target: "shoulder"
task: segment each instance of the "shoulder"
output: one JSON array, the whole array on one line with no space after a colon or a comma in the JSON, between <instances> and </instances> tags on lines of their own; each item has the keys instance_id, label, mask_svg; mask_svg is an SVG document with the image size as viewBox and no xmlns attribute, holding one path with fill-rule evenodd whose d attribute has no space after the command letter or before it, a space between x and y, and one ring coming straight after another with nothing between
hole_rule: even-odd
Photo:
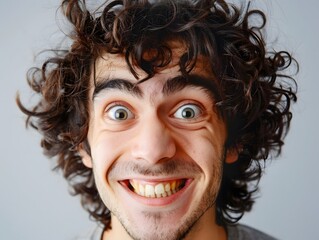
<instances>
[{"instance_id":1,"label":"shoulder","mask_svg":"<svg viewBox=\"0 0 319 240\"><path fill-rule=\"evenodd\" d=\"M231 225L227 226L227 228L228 240L275 240L277 239L258 230L248 226L239 224L235 224L237 225Z\"/></svg>"}]
</instances>

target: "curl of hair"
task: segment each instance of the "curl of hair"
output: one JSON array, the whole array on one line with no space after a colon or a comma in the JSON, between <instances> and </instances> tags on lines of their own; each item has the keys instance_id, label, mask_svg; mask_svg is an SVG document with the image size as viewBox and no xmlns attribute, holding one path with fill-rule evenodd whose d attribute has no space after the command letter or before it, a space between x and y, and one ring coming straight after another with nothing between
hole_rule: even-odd
<instances>
[{"instance_id":1,"label":"curl of hair","mask_svg":"<svg viewBox=\"0 0 319 240\"><path fill-rule=\"evenodd\" d=\"M177 1L169 0L152 1L142 0L131 1L127 0L109 1L101 7L102 11L91 13L86 9L85 1L64 0L61 8L73 27L70 36L73 42L69 50L55 50L55 57L50 58L39 68L31 68L28 75L28 81L32 89L41 96L40 101L31 109L26 108L17 96L18 107L28 116L27 123L39 131L43 136L41 144L46 156L58 158L56 168L62 170L65 178L69 181L75 195L80 195L83 207L97 220L104 224L106 228L110 228L110 213L99 197L94 181L92 170L84 166L78 151L79 144L83 144L90 154L90 149L86 139L88 128L89 114L88 109L90 82L96 60L106 52L123 54L132 73L137 77L136 68L142 68L148 75L144 81L153 76L160 69L168 65L172 57L172 52L169 44L170 40L181 40L187 47L187 51L180 59L180 67L182 74L186 76L191 71L198 56L203 55L210 59L210 66L216 78L216 108L227 124L228 134L226 148L241 149L237 162L230 164L224 164L224 172L220 192L216 203L217 219L220 224L237 222L246 211L250 210L254 202L253 195L256 190L258 181L262 174L261 161L266 160L270 153L279 154L291 120L290 103L296 100L296 85L295 80L284 73L294 60L288 52L267 52L261 31L267 21L264 13L258 10L246 10L227 4L222 0ZM252 17L259 17L262 21L261 26L252 26ZM145 53L153 52L152 58L145 58Z\"/></svg>"}]
</instances>

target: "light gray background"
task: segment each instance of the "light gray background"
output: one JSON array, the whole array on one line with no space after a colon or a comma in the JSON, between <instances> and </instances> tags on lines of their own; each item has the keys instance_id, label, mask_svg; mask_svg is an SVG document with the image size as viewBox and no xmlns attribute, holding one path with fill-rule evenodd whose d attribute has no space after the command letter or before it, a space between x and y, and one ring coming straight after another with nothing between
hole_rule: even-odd
<instances>
[{"instance_id":1,"label":"light gray background","mask_svg":"<svg viewBox=\"0 0 319 240\"><path fill-rule=\"evenodd\" d=\"M88 214L81 208L78 198L69 196L66 182L59 174L50 172L54 164L43 156L39 144L40 136L34 131L24 129L24 116L18 111L14 100L17 89L22 93L22 99L29 102L30 93L25 80L25 71L34 64L34 55L44 48L53 47L59 36L56 25L55 14L59 1L55 0L22 0L10 1L0 0L0 75L1 80L0 109L1 147L0 178L0 239L7 240L45 240L69 239L95 224L88 220ZM319 166L318 125L317 121L319 117L318 97L316 93L319 89L318 77L319 31L318 27L319 19L319 2L315 0L300 1L296 0L255 0L253 5L260 5L269 13L269 33L267 38L279 48L291 50L300 63L301 71L297 78L299 85L299 103L293 108L294 116L291 130L288 136L282 156L270 164L261 183L261 192L252 212L245 216L243 222L258 228L282 239L294 240L319 238L319 193L318 189L319 179L318 173Z\"/></svg>"}]
</instances>

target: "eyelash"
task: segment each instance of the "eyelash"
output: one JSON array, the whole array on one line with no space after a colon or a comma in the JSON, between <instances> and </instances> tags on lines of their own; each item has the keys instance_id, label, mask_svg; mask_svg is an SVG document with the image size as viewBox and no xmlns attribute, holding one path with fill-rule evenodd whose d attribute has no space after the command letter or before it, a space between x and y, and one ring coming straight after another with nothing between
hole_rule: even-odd
<instances>
[{"instance_id":1,"label":"eyelash","mask_svg":"<svg viewBox=\"0 0 319 240\"><path fill-rule=\"evenodd\" d=\"M130 105L129 107L128 104L118 101L117 102L113 102L107 105L107 106L104 111L104 114L107 114L112 108L117 107L121 107L126 108L134 114L132 110L130 109L132 109Z\"/></svg>"},{"instance_id":2,"label":"eyelash","mask_svg":"<svg viewBox=\"0 0 319 240\"><path fill-rule=\"evenodd\" d=\"M173 113L169 115L172 118L188 121L194 121L201 117L201 114L202 116L204 112L203 107L200 103L192 101L185 101L176 105L178 106L176 108L175 106ZM108 104L104 112L105 116L111 120L115 121L117 120L109 116L108 115L113 108L118 107L122 107L126 109L128 109L133 116L135 115L134 111L132 111L132 107L127 105L127 103L119 101L118 101ZM189 117L189 119L186 115L184 119L183 115L182 117L176 117L175 114L182 113L183 110L185 110L187 105L192 105L198 109L194 111L195 116L193 117ZM190 107L190 109L193 109L193 107ZM123 121L125 120L129 120L127 119L123 119ZM198 113L197 110L199 111Z\"/></svg>"},{"instance_id":3,"label":"eyelash","mask_svg":"<svg viewBox=\"0 0 319 240\"><path fill-rule=\"evenodd\" d=\"M181 110L181 111L184 110L185 108L183 109L183 107L185 107L188 105L192 105L196 107L199 111L199 113L201 116L204 112L204 107L200 103L192 101L184 101L180 103L179 103L175 109L174 107L174 110L172 114L171 113L172 118L177 112ZM198 119L196 118L201 117L199 116L194 118L193 119L193 120Z\"/></svg>"}]
</instances>

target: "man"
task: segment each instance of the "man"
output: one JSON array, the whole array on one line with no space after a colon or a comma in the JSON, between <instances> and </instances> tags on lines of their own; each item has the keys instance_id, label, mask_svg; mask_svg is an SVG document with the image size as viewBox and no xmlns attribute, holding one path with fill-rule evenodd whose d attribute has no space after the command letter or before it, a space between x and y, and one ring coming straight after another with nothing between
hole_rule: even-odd
<instances>
[{"instance_id":1,"label":"man","mask_svg":"<svg viewBox=\"0 0 319 240\"><path fill-rule=\"evenodd\" d=\"M279 154L291 119L289 108L291 101L296 101L294 81L282 72L291 65L292 57L286 52L267 53L261 31L265 22L265 14L256 10L242 10L223 1L165 1L108 1L95 12L89 12L84 2L64 0L61 7L74 28L69 34L73 42L69 49L55 51L56 56L47 60L42 67L31 71L29 81L34 91L40 94L41 99L31 111L24 107L18 98L18 105L29 117L26 121L43 134L42 146L48 157L57 157L57 168L61 169L77 195L81 195L84 208L104 226L91 237L99 239L274 239L269 236L251 228L236 223L253 206L253 196L262 172L262 161L268 158L269 154ZM263 24L254 27L252 16L261 18Z\"/></svg>"}]
</instances>

